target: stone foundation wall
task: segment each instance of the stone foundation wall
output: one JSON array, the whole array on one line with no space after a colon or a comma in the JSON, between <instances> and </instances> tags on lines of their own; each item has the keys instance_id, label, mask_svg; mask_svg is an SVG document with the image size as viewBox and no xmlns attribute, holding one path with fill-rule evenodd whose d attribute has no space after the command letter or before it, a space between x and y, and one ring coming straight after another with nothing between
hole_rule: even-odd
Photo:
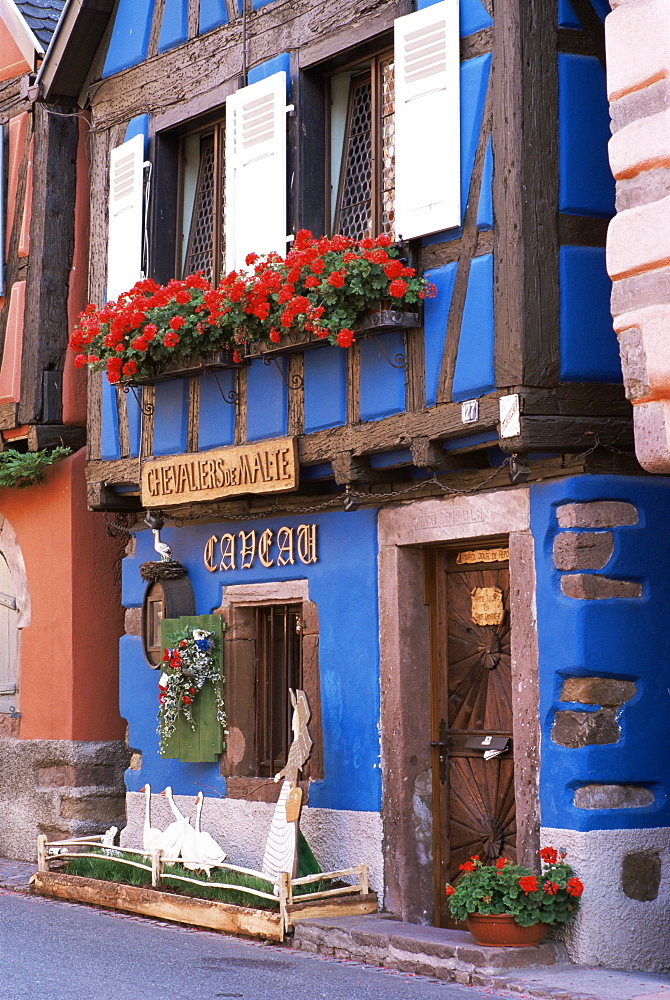
<instances>
[{"instance_id":1,"label":"stone foundation wall","mask_svg":"<svg viewBox=\"0 0 670 1000\"><path fill-rule=\"evenodd\" d=\"M668 914L670 906L670 830L666 828L602 830L587 832L542 827L542 844L565 848L567 857L585 886L580 913L559 934L567 948L569 956L575 963L660 973L670 973L670 936L668 932Z\"/></svg>"},{"instance_id":2,"label":"stone foundation wall","mask_svg":"<svg viewBox=\"0 0 670 1000\"><path fill-rule=\"evenodd\" d=\"M22 740L4 737L0 741L0 856L27 861L36 861L36 838L43 833L51 840L102 832L113 824L121 828L125 825L125 802L124 771L128 765L129 751L122 741L103 742Z\"/></svg>"}]
</instances>

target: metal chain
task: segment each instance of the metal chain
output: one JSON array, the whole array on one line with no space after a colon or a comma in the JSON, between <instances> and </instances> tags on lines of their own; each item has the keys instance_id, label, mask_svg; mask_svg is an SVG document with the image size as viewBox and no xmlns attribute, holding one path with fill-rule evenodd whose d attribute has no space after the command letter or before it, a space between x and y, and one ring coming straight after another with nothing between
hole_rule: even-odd
<instances>
[{"instance_id":1,"label":"metal chain","mask_svg":"<svg viewBox=\"0 0 670 1000\"><path fill-rule=\"evenodd\" d=\"M508 456L486 479L473 487L462 489L451 487L440 481L436 472L429 478L417 482L406 488L387 493L374 493L360 492L347 488L345 494L339 494L332 499L308 506L287 509L276 500L271 507L257 512L248 511L242 514L221 514L221 521L247 521L255 517L267 517L277 513L294 514L314 514L337 507L341 507L345 498L349 498L354 505L359 506L365 504L369 506L396 501L428 486L435 486L444 494L451 496L470 496L484 491L512 461L512 456ZM591 454L600 447L615 454L622 454L623 450L611 445L603 444L596 433L594 444L589 448L568 460L563 462L562 468L580 464ZM144 525L123 527L110 521L106 511L105 516L108 535L130 535L146 529ZM171 519L176 527L180 527L189 522L202 520L202 514L184 515Z\"/></svg>"}]
</instances>

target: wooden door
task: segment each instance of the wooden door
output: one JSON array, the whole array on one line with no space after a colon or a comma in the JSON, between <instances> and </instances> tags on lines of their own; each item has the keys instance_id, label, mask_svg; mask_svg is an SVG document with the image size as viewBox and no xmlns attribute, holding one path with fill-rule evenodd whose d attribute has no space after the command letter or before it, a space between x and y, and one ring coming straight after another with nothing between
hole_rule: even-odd
<instances>
[{"instance_id":1,"label":"wooden door","mask_svg":"<svg viewBox=\"0 0 670 1000\"><path fill-rule=\"evenodd\" d=\"M450 922L443 885L458 878L460 865L474 855L491 864L501 855L516 861L516 818L513 762L508 549L501 543L459 550L440 550L431 554L431 618L433 713L433 788L436 918L443 927ZM510 741L505 752L485 760L482 744L487 738Z\"/></svg>"}]
</instances>

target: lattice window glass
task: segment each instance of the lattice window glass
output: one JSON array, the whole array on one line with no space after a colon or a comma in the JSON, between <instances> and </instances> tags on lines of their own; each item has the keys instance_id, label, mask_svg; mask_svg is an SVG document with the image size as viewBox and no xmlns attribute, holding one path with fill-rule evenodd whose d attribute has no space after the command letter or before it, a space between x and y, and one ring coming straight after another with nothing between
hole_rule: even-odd
<instances>
[{"instance_id":1,"label":"lattice window glass","mask_svg":"<svg viewBox=\"0 0 670 1000\"><path fill-rule=\"evenodd\" d=\"M331 160L331 185L337 189L332 219L332 230L357 239L383 232L395 236L395 97L393 56L388 53L356 66L353 70L337 74L331 79L331 142L334 154L341 150L341 158ZM347 95L346 114L343 96Z\"/></svg>"},{"instance_id":2,"label":"lattice window glass","mask_svg":"<svg viewBox=\"0 0 670 1000\"><path fill-rule=\"evenodd\" d=\"M348 116L344 142L337 212L335 222L335 231L358 240L370 234L372 227L372 85L369 76L361 80L352 80L350 94Z\"/></svg>"},{"instance_id":3,"label":"lattice window glass","mask_svg":"<svg viewBox=\"0 0 670 1000\"><path fill-rule=\"evenodd\" d=\"M217 282L221 274L225 251L224 219L225 215L225 147L223 126L219 125L206 135L188 137L185 143L186 161L184 184L184 197L186 210L190 209L190 216L184 220L188 228L188 237L183 262L183 276L201 271L208 280ZM198 140L198 165L195 191L189 191L188 158L193 156L193 143Z\"/></svg>"}]
</instances>

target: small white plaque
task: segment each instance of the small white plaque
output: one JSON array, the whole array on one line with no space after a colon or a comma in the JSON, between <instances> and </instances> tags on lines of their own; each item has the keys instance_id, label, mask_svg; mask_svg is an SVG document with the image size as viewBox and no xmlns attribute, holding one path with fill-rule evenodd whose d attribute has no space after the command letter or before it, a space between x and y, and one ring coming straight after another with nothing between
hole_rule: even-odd
<instances>
[{"instance_id":1,"label":"small white plaque","mask_svg":"<svg viewBox=\"0 0 670 1000\"><path fill-rule=\"evenodd\" d=\"M499 403L500 429L500 438L510 438L518 436L521 430L520 423L520 398L518 394L510 394L500 398Z\"/></svg>"},{"instance_id":2,"label":"small white plaque","mask_svg":"<svg viewBox=\"0 0 670 1000\"><path fill-rule=\"evenodd\" d=\"M473 399L462 402L462 423L466 424L478 422L479 412L479 403L478 399Z\"/></svg>"}]
</instances>

